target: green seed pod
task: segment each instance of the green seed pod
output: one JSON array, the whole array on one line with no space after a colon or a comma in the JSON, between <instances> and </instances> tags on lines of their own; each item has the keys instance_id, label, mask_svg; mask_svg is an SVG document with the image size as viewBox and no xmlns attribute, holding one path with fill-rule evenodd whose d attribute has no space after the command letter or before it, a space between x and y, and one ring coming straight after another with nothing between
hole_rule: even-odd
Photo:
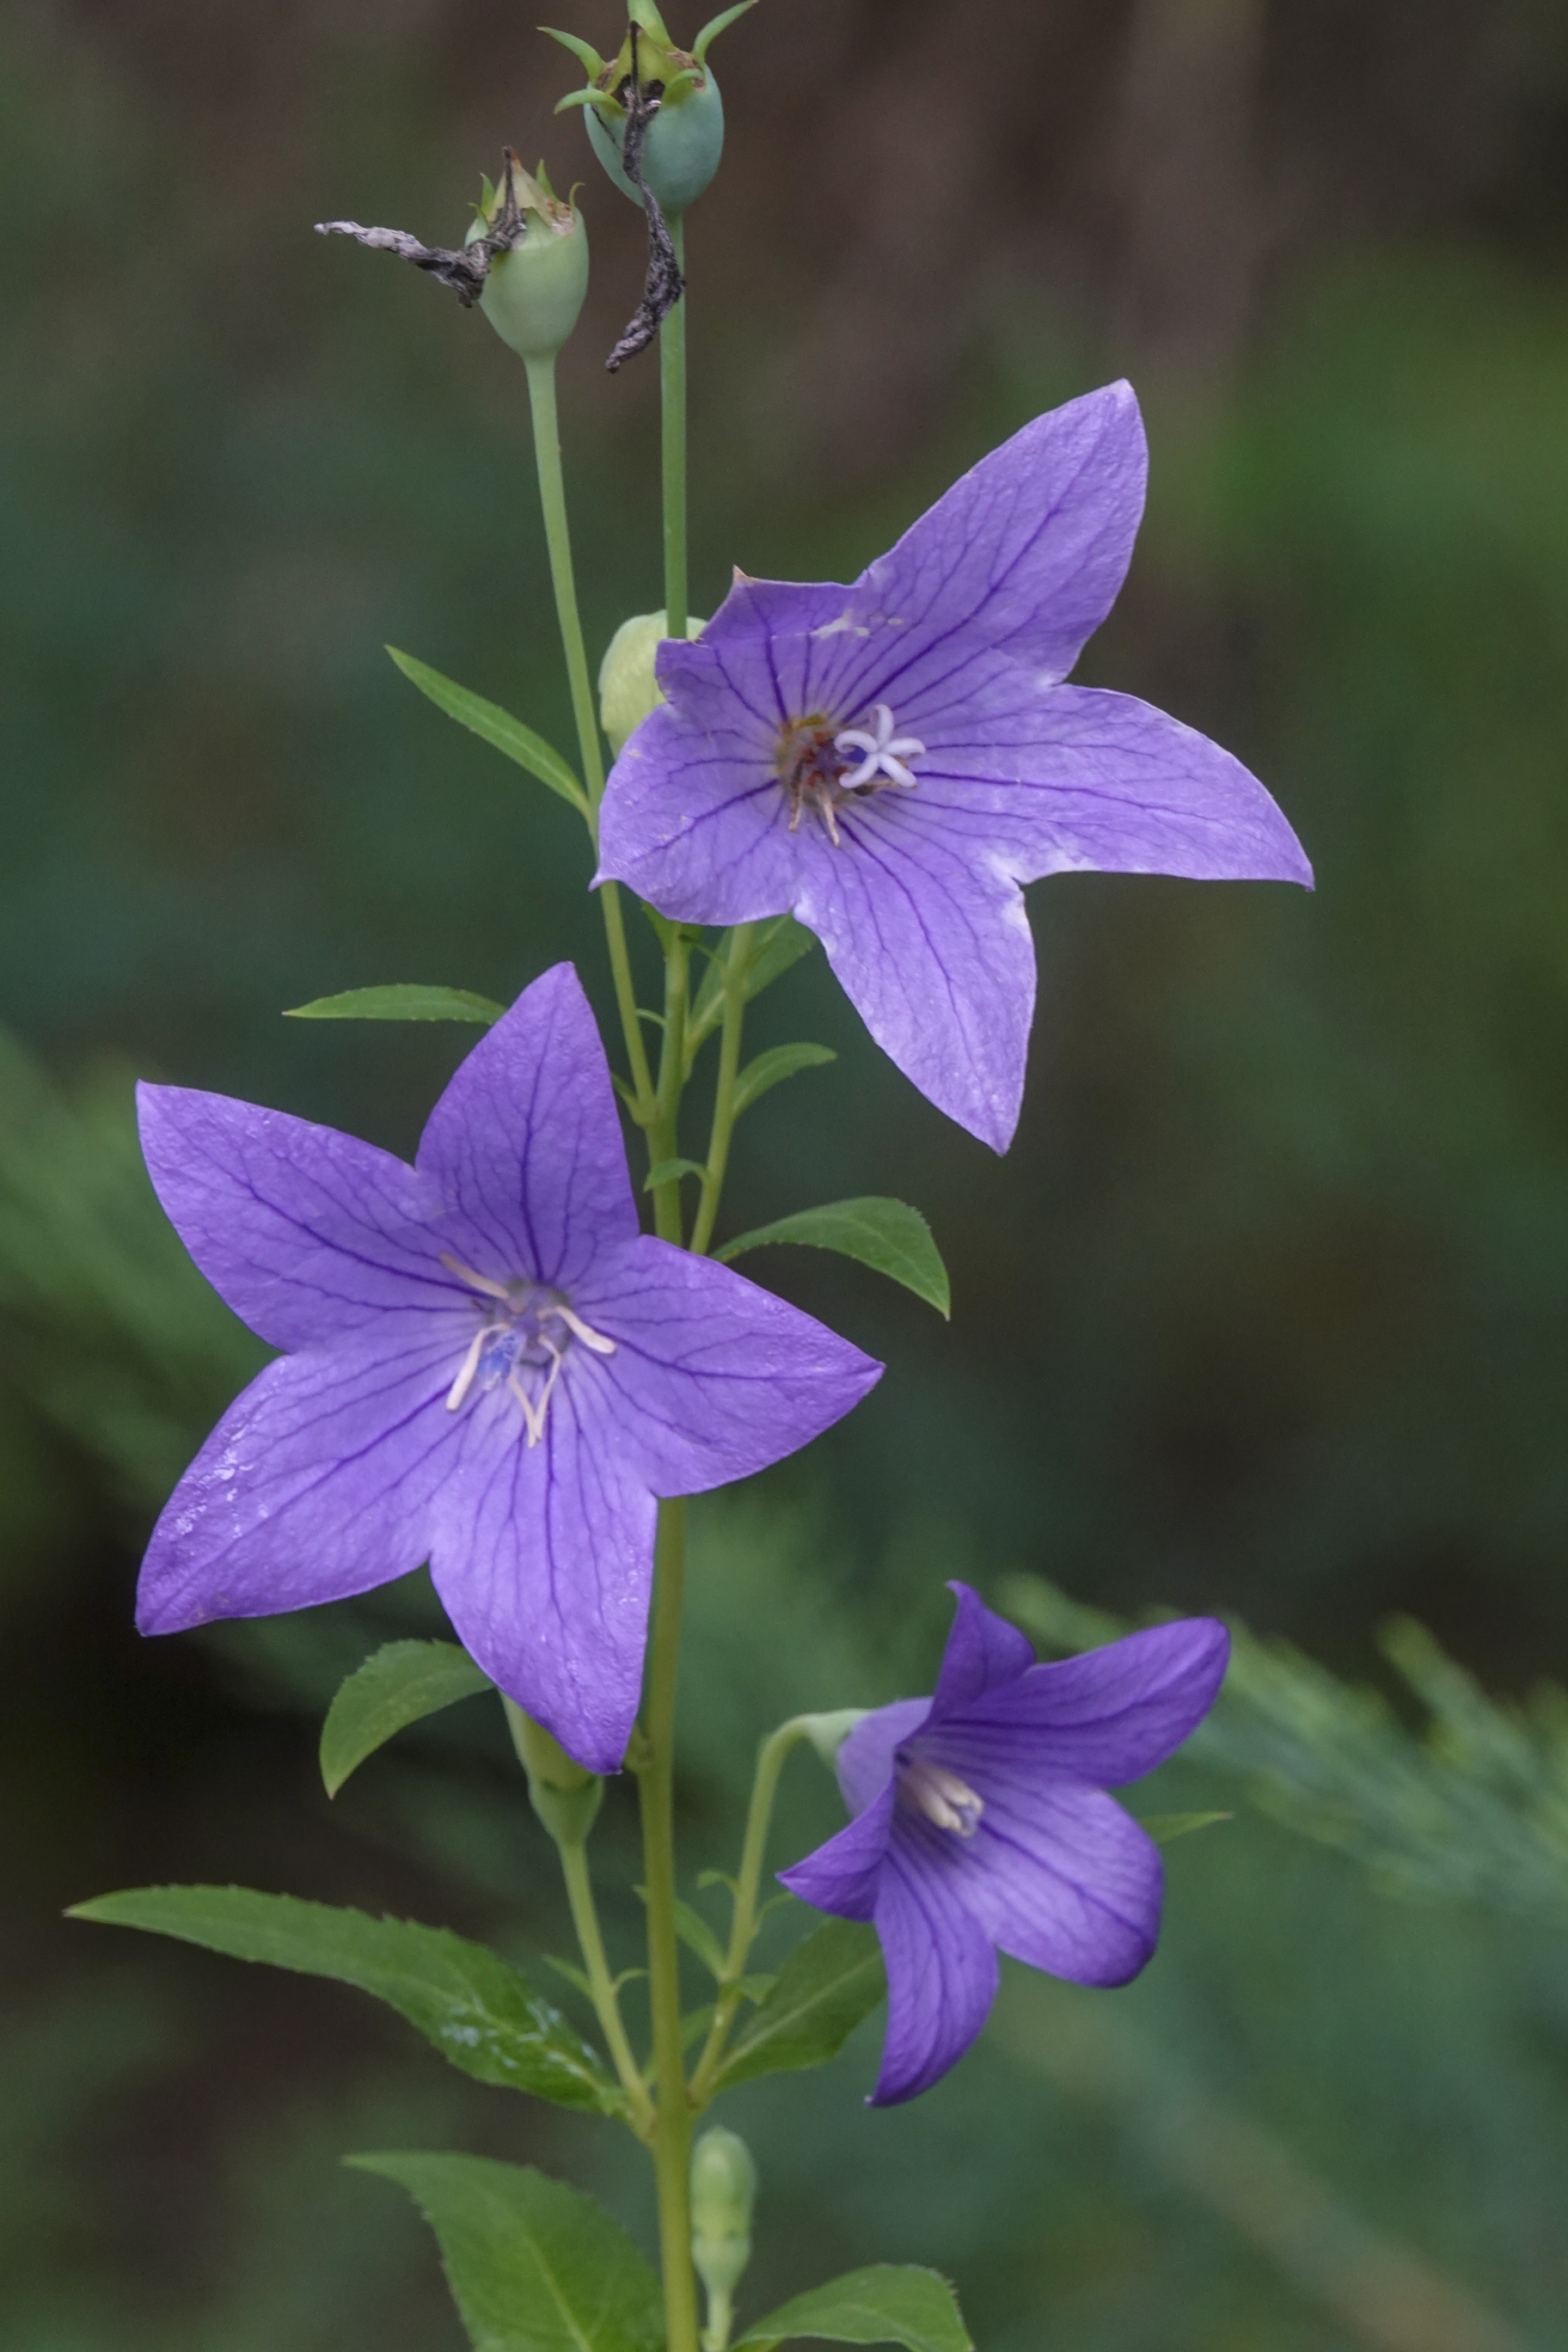
<instances>
[{"instance_id":1,"label":"green seed pod","mask_svg":"<svg viewBox=\"0 0 1568 2352\"><path fill-rule=\"evenodd\" d=\"M722 2127L712 2127L699 2137L692 2151L690 2173L693 2263L708 2294L709 2322L703 2336L704 2352L725 2352L732 2320L731 2297L752 2255L751 2221L757 2186L756 2167L742 2139Z\"/></svg>"},{"instance_id":2,"label":"green seed pod","mask_svg":"<svg viewBox=\"0 0 1568 2352\"><path fill-rule=\"evenodd\" d=\"M718 170L723 147L724 118L718 84L710 73L700 73L696 82L682 85L673 96L664 96L647 131L641 165L647 184L667 215L678 217L705 191ZM621 166L620 154L627 119L623 110L591 107L584 110L590 143L611 180L627 197L640 205L642 198ZM638 44L645 81L652 78L647 45Z\"/></svg>"},{"instance_id":3,"label":"green seed pod","mask_svg":"<svg viewBox=\"0 0 1568 2352\"><path fill-rule=\"evenodd\" d=\"M642 150L641 171L646 185L665 214L678 218L706 189L718 169L723 147L724 120L719 88L706 63L709 47L719 33L755 2L742 0L703 26L689 52L676 47L653 0L627 0L627 34L616 57L608 62L574 37L553 35L579 57L591 77L588 89L571 93L562 105L583 105L590 142L609 177L627 198L641 205L642 194L622 166L622 150L628 121L625 97L629 86L640 89L656 105Z\"/></svg>"},{"instance_id":4,"label":"green seed pod","mask_svg":"<svg viewBox=\"0 0 1568 2352\"><path fill-rule=\"evenodd\" d=\"M655 671L658 647L668 634L664 611L628 618L616 632L602 661L598 679L602 727L616 756L637 726L665 698L658 685ZM687 635L689 639L700 637L706 623L693 617L688 621Z\"/></svg>"},{"instance_id":5,"label":"green seed pod","mask_svg":"<svg viewBox=\"0 0 1568 2352\"><path fill-rule=\"evenodd\" d=\"M526 362L552 357L570 337L582 309L588 280L588 243L582 217L570 202L555 198L542 163L537 177L531 175L509 154L500 189L487 190L467 242L489 236L493 252L479 304L501 339ZM506 240L505 250L493 251L496 240Z\"/></svg>"},{"instance_id":6,"label":"green seed pod","mask_svg":"<svg viewBox=\"0 0 1568 2352\"><path fill-rule=\"evenodd\" d=\"M515 1748L526 1773L531 1807L557 1845L579 1846L586 1841L602 1802L604 1781L569 1757L551 1734L509 1697L502 1698Z\"/></svg>"}]
</instances>

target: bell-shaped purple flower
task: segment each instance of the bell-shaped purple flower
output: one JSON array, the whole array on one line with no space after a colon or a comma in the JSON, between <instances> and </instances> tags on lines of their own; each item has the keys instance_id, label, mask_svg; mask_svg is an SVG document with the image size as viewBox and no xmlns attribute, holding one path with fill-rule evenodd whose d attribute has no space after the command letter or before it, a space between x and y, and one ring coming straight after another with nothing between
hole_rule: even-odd
<instances>
[{"instance_id":1,"label":"bell-shaped purple flower","mask_svg":"<svg viewBox=\"0 0 1568 2352\"><path fill-rule=\"evenodd\" d=\"M812 1319L726 1268L641 1234L606 1060L576 972L563 963L534 982L460 1066L429 1118L414 1167L354 1138L223 1097L158 1086L139 1090L143 1150L161 1202L200 1268L237 1313L282 1354L240 1395L184 1475L157 1523L142 1571L137 1622L146 1633L294 1609L361 1592L427 1562L457 1633L483 1669L588 1768L619 1766L639 1698L658 1497L697 1493L750 1475L796 1449L849 1411L882 1368Z\"/></svg>"},{"instance_id":2,"label":"bell-shaped purple flower","mask_svg":"<svg viewBox=\"0 0 1568 2352\"><path fill-rule=\"evenodd\" d=\"M1160 1854L1146 1832L1104 1791L1145 1774L1180 1747L1212 1705L1226 1668L1229 1635L1216 1621L1197 1618L1160 1625L1069 1660L1037 1664L1026 1637L987 1609L966 1585L953 1583L959 1607L933 1696L884 1706L858 1722L837 1752L838 1780L854 1818L846 1829L779 1877L816 1909L875 1924L887 1966L889 2021L873 2105L894 2105L930 2088L970 2047L984 2025L998 1984L998 1950L1062 1979L1095 1986L1118 1986L1139 1973L1156 1948L1163 1889Z\"/></svg>"},{"instance_id":3,"label":"bell-shaped purple flower","mask_svg":"<svg viewBox=\"0 0 1568 2352\"><path fill-rule=\"evenodd\" d=\"M852 586L779 583L742 577L698 643L664 643L657 672L667 700L630 738L613 772L602 810L601 877L622 879L671 919L723 925L791 912L821 938L833 968L878 1042L929 1099L995 1150L1005 1150L1017 1122L1035 992L1035 959L1019 884L1068 869L1149 872L1198 878L1311 879L1300 845L1264 787L1226 751L1139 699L1062 683L1121 586L1142 509L1147 452L1134 394L1119 383L1037 418L967 474Z\"/></svg>"}]
</instances>

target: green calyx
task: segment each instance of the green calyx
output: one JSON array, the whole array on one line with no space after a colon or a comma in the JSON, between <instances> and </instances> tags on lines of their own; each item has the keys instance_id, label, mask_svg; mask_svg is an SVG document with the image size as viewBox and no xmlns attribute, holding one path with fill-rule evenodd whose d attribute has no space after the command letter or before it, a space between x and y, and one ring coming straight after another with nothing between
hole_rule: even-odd
<instances>
[{"instance_id":1,"label":"green calyx","mask_svg":"<svg viewBox=\"0 0 1568 2352\"><path fill-rule=\"evenodd\" d=\"M479 305L503 341L526 362L551 358L563 347L576 325L587 288L588 251L584 225L572 202L556 197L542 163L531 176L508 150L499 187L483 182L480 205L466 242L488 239L492 255Z\"/></svg>"},{"instance_id":2,"label":"green calyx","mask_svg":"<svg viewBox=\"0 0 1568 2352\"><path fill-rule=\"evenodd\" d=\"M581 106L595 152L611 179L631 201L642 203L641 194L623 167L622 149L627 121L626 93L634 86L657 103L643 148L641 170L646 184L666 214L678 216L707 188L719 166L724 137L723 110L717 84L706 65L709 47L721 32L754 5L756 0L742 0L707 22L688 51L676 47L654 0L627 0L627 33L614 60L605 60L584 42L549 27L542 28L576 56L588 74L588 86L562 99L556 111Z\"/></svg>"},{"instance_id":3,"label":"green calyx","mask_svg":"<svg viewBox=\"0 0 1568 2352\"><path fill-rule=\"evenodd\" d=\"M515 1749L527 1777L531 1805L556 1845L577 1848L585 1843L602 1803L604 1781L568 1756L552 1736L503 1693L503 1703Z\"/></svg>"}]
</instances>

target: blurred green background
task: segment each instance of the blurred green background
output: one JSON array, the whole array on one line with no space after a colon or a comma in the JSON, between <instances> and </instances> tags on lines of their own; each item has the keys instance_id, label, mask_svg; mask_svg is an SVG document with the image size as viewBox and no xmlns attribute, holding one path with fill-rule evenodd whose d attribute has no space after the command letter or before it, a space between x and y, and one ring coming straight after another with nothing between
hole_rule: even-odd
<instances>
[{"instance_id":1,"label":"blurred green background","mask_svg":"<svg viewBox=\"0 0 1568 2352\"><path fill-rule=\"evenodd\" d=\"M744 1757L779 1715L924 1687L946 1624L942 1577L1040 1574L1100 1609L1226 1608L1386 1697L1389 1769L1481 1771L1387 1664L1375 1629L1408 1612L1505 1706L1568 1661L1568 26L1558 0L766 0L716 51L731 130L723 177L689 220L697 609L748 572L849 578L958 470L1043 406L1126 372L1150 419L1152 500L1128 591L1081 675L1145 695L1226 740L1268 781L1317 861L1318 894L1068 877L1031 894L1043 982L1024 1125L1005 1162L944 1123L865 1043L815 956L758 1008L757 1042L818 1036L843 1057L770 1097L737 1146L731 1230L817 1200L888 1191L927 1211L953 1276L952 1326L838 1261L778 1253L754 1270L889 1361L874 1398L805 1460L699 1514L686 1803L693 1861L726 1859ZM551 108L571 67L500 0L6 0L0 7L0 1595L5 1642L0 2273L17 2352L447 2352L458 2343L431 2246L389 2186L338 2168L344 2149L451 2143L571 2168L647 2231L630 2147L468 2084L353 1996L58 1920L68 1901L144 1879L231 1879L448 1920L536 1955L569 1932L495 1722L472 1704L385 1756L329 1809L313 1773L315 1727L338 1675L433 1606L417 1588L317 1615L142 1645L130 1625L138 1549L168 1484L259 1353L190 1273L143 1189L128 1120L136 1074L236 1091L406 1148L471 1032L287 1024L280 1007L378 980L441 981L505 999L562 955L606 999L576 820L424 704L385 660L390 640L568 740L517 366L484 325L411 272L309 232L344 213L451 242L503 139L584 180L595 279L561 391L590 639L658 602L655 368L601 369L641 284L639 222ZM1360 1751L1330 1705L1288 1755L1221 1741L1138 1805L1238 1805L1237 1819L1173 1849L1166 1944L1136 1989L1090 2000L1019 1979L974 2059L910 2112L868 2114L875 2032L830 2071L732 2099L765 2177L752 2309L854 2262L926 2258L955 2276L981 2343L1062 2352L1488 2352L1568 2344L1568 1902L1484 1866L1500 1834L1466 1798L1430 1832L1476 1867L1400 1874L1362 1816ZM1538 1702L1528 1761L1489 1766L1568 1886L1568 1780L1558 1716ZM833 1824L834 1797L799 1764L779 1853ZM566 28L611 47L615 0L556 0ZM616 1791L602 1837L630 1869L629 1816ZM1332 1800L1285 1801L1319 1766Z\"/></svg>"}]
</instances>

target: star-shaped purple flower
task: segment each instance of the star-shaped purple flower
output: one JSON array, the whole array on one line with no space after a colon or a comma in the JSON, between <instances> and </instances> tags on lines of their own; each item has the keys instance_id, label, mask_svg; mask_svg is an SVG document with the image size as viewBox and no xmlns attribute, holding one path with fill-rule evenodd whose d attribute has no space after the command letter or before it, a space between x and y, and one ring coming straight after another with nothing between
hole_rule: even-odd
<instances>
[{"instance_id":1,"label":"star-shaped purple flower","mask_svg":"<svg viewBox=\"0 0 1568 2352\"><path fill-rule=\"evenodd\" d=\"M664 642L657 672L667 699L630 737L613 772L602 810L601 877L620 878L671 919L723 925L792 912L822 939L832 966L879 1045L936 1106L1000 1151L1017 1121L1035 992L1035 958L1019 884L1068 869L1154 872L1196 878L1312 878L1300 845L1264 787L1226 751L1139 699L1062 683L1122 584L1143 505L1147 452L1134 394L1119 383L1037 418L963 478L852 586L760 582L742 576L698 643Z\"/></svg>"},{"instance_id":2,"label":"star-shaped purple flower","mask_svg":"<svg viewBox=\"0 0 1568 2352\"><path fill-rule=\"evenodd\" d=\"M931 2086L979 2035L998 1985L998 1950L1069 1981L1113 1987L1136 1976L1154 1952L1163 1885L1160 1854L1144 1831L1104 1791L1144 1774L1180 1747L1211 1706L1226 1669L1229 1636L1216 1621L1197 1618L1158 1626L1069 1660L1037 1665L1027 1640L957 1582L958 1610L933 1697L894 1703L858 1721L837 1752L838 1781L854 1818L846 1829L779 1877L816 1908L876 1925L888 1969L889 2021L873 2105L898 2104Z\"/></svg>"},{"instance_id":3,"label":"star-shaped purple flower","mask_svg":"<svg viewBox=\"0 0 1568 2352\"><path fill-rule=\"evenodd\" d=\"M365 1591L426 1561L458 1636L485 1671L586 1766L608 1771L620 1764L640 1694L657 1497L697 1493L750 1475L801 1446L851 1409L882 1368L811 1318L727 1269L640 1233L606 1059L576 972L562 963L535 982L463 1062L429 1118L414 1167L349 1135L219 1096L156 1086L140 1088L142 1148L162 1203L205 1276L279 1357L243 1392L201 1450L160 1517L142 1570L137 1622L146 1633L289 1610Z\"/></svg>"}]
</instances>

